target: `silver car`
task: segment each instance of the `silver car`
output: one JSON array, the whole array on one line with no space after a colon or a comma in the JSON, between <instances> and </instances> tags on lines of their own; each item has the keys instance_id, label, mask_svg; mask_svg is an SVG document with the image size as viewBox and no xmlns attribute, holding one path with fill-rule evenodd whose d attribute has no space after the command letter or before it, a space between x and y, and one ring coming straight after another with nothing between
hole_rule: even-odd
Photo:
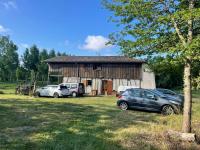
<instances>
[{"instance_id":1,"label":"silver car","mask_svg":"<svg viewBox=\"0 0 200 150\"><path fill-rule=\"evenodd\" d=\"M35 93L36 93L36 96L41 97L39 96L53 97L55 98L68 96L70 95L69 91L66 86L62 85L48 85L44 87L42 87L37 89Z\"/></svg>"},{"instance_id":2,"label":"silver car","mask_svg":"<svg viewBox=\"0 0 200 150\"><path fill-rule=\"evenodd\" d=\"M85 94L85 88L83 83L61 83L60 85L66 86L69 90L70 95L69 93L69 95L73 97L82 96Z\"/></svg>"}]
</instances>

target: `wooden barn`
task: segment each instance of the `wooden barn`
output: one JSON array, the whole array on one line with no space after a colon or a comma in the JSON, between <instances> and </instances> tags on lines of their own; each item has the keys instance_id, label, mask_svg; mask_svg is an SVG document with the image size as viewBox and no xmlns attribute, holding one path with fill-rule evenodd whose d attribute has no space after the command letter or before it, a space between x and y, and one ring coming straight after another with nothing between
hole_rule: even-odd
<instances>
[{"instance_id":1,"label":"wooden barn","mask_svg":"<svg viewBox=\"0 0 200 150\"><path fill-rule=\"evenodd\" d=\"M54 76L61 78L63 82L79 82L84 83L85 87L86 93L90 94L95 91L98 94L107 94L109 95L115 93L118 89L119 86L129 86L145 88L155 88L155 79L154 75L146 66L145 62L142 60L135 59L123 56L59 56L46 60L49 66L49 77Z\"/></svg>"}]
</instances>

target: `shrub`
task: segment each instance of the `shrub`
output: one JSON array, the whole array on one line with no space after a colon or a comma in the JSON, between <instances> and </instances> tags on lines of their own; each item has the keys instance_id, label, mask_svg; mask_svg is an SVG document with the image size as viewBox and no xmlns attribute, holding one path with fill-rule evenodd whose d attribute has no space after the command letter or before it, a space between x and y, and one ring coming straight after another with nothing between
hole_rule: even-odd
<instances>
[{"instance_id":1,"label":"shrub","mask_svg":"<svg viewBox=\"0 0 200 150\"><path fill-rule=\"evenodd\" d=\"M195 78L192 79L192 89L196 90L200 89L200 73L199 76Z\"/></svg>"}]
</instances>

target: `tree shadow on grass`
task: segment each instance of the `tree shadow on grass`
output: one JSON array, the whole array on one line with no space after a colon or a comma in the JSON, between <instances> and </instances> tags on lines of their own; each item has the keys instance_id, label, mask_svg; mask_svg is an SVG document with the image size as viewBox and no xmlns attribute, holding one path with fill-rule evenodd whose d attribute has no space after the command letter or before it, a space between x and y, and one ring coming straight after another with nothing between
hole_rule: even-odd
<instances>
[{"instance_id":1,"label":"tree shadow on grass","mask_svg":"<svg viewBox=\"0 0 200 150\"><path fill-rule=\"evenodd\" d=\"M114 136L113 132L119 129L123 129L133 125L148 126L147 122L151 122L156 123L155 114L139 113L140 112L122 111L107 105L100 104L95 106L63 102L57 102L31 101L12 99L5 99L0 102L0 148L3 149L67 149L96 150L122 150L127 148L122 146L118 141L114 140ZM136 148L144 148L136 142ZM149 147L156 149L153 145L147 143ZM145 143L145 139L141 142ZM140 135L133 135L136 137Z\"/></svg>"}]
</instances>

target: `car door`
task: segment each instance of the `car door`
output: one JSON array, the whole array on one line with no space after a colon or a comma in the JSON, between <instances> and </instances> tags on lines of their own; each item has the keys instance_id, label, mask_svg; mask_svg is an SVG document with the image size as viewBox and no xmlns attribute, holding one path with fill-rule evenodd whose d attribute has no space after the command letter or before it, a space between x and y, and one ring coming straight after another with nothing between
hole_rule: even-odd
<instances>
[{"instance_id":1,"label":"car door","mask_svg":"<svg viewBox=\"0 0 200 150\"><path fill-rule=\"evenodd\" d=\"M144 107L143 102L143 98L141 94L141 90L139 89L132 89L127 91L129 91L129 102L131 107L136 108L140 108Z\"/></svg>"},{"instance_id":2,"label":"car door","mask_svg":"<svg viewBox=\"0 0 200 150\"><path fill-rule=\"evenodd\" d=\"M69 91L69 95L70 95L72 91L71 90L71 85L69 83L65 83L62 85L66 86Z\"/></svg>"},{"instance_id":3,"label":"car door","mask_svg":"<svg viewBox=\"0 0 200 150\"><path fill-rule=\"evenodd\" d=\"M74 83L76 84L72 83L74 84L71 84L70 91L71 93L74 92L78 93L78 84Z\"/></svg>"},{"instance_id":4,"label":"car door","mask_svg":"<svg viewBox=\"0 0 200 150\"><path fill-rule=\"evenodd\" d=\"M53 97L52 96L55 94L53 93L58 93L57 88L58 90L58 86L50 86L46 92L47 96Z\"/></svg>"},{"instance_id":5,"label":"car door","mask_svg":"<svg viewBox=\"0 0 200 150\"><path fill-rule=\"evenodd\" d=\"M70 95L69 90L67 87L68 86L62 85L60 85L59 88L61 92L61 94L65 96Z\"/></svg>"},{"instance_id":6,"label":"car door","mask_svg":"<svg viewBox=\"0 0 200 150\"><path fill-rule=\"evenodd\" d=\"M143 103L146 110L159 110L160 108L160 107L157 97L154 93L149 91L143 90L142 94L143 98Z\"/></svg>"},{"instance_id":7,"label":"car door","mask_svg":"<svg viewBox=\"0 0 200 150\"><path fill-rule=\"evenodd\" d=\"M40 93L41 96L48 96L48 92L46 91L48 91L48 87L42 87Z\"/></svg>"}]
</instances>

